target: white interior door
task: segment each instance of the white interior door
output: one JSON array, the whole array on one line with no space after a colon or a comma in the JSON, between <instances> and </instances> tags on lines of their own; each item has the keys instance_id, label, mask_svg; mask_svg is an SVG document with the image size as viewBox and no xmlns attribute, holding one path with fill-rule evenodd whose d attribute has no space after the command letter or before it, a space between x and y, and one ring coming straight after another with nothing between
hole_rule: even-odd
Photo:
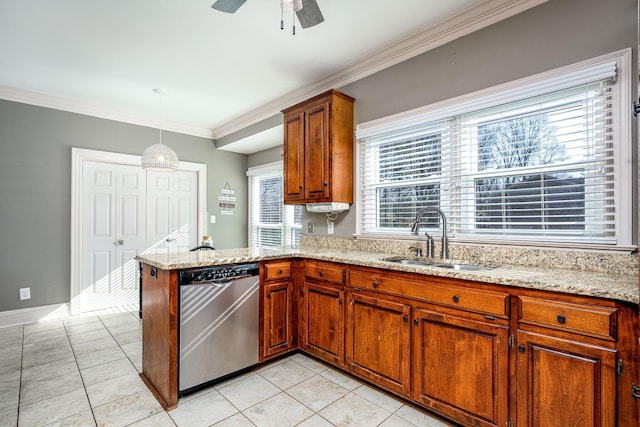
<instances>
[{"instance_id":1,"label":"white interior door","mask_svg":"<svg viewBox=\"0 0 640 427\"><path fill-rule=\"evenodd\" d=\"M144 252L152 243L160 240L159 236L164 237L163 251L186 250L192 247L206 231L206 194L207 166L199 163L180 162L180 171L173 173L152 173L150 179L140 166L140 156L83 149L73 147L72 153L71 212L71 246L70 309L72 314L113 307L137 310L139 302L138 282L136 278L137 263L132 258L138 253ZM164 232L147 235L147 229L164 228ZM148 194L148 182L152 182L159 190ZM175 238L173 245L166 245L166 237ZM155 201L155 197L166 197L164 201ZM157 185L153 179L157 174L160 179ZM160 208L156 219L156 205ZM189 227L184 225L189 217ZM148 222L155 225L147 227Z\"/></svg>"},{"instance_id":2,"label":"white interior door","mask_svg":"<svg viewBox=\"0 0 640 427\"><path fill-rule=\"evenodd\" d=\"M83 208L82 237L84 250L82 268L82 287L80 301L83 312L115 307L130 306L134 308L138 301L137 263L133 258L145 248L146 186L145 172L139 167L99 162L85 161L83 165Z\"/></svg>"},{"instance_id":3,"label":"white interior door","mask_svg":"<svg viewBox=\"0 0 640 427\"><path fill-rule=\"evenodd\" d=\"M198 193L197 188L198 184L197 173L193 171L177 171L173 173L153 172L149 171L147 176L148 217L147 226L147 253L185 252L197 245L198 231L197 227L198 219Z\"/></svg>"}]
</instances>

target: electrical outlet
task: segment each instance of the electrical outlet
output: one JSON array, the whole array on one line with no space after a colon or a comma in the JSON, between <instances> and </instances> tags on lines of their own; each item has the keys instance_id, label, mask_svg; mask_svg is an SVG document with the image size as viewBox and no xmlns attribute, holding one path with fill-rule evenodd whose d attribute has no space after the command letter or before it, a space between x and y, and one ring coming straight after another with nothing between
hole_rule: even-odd
<instances>
[{"instance_id":1,"label":"electrical outlet","mask_svg":"<svg viewBox=\"0 0 640 427\"><path fill-rule=\"evenodd\" d=\"M210 218L210 222L211 224L215 224L216 222L216 217L215 215L211 215Z\"/></svg>"},{"instance_id":2,"label":"electrical outlet","mask_svg":"<svg viewBox=\"0 0 640 427\"><path fill-rule=\"evenodd\" d=\"M312 221L308 221L307 228L308 233L314 233L314 222Z\"/></svg>"},{"instance_id":3,"label":"electrical outlet","mask_svg":"<svg viewBox=\"0 0 640 427\"><path fill-rule=\"evenodd\" d=\"M331 235L334 234L334 222L328 219L327 220L327 234Z\"/></svg>"},{"instance_id":4,"label":"electrical outlet","mask_svg":"<svg viewBox=\"0 0 640 427\"><path fill-rule=\"evenodd\" d=\"M30 288L20 288L20 300L26 300L30 299Z\"/></svg>"}]
</instances>

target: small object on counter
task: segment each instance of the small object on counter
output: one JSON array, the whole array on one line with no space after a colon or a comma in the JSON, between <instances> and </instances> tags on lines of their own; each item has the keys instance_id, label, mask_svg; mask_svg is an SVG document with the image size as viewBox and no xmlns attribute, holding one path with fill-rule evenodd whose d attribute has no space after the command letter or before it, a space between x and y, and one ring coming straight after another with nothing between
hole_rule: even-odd
<instances>
[{"instance_id":1,"label":"small object on counter","mask_svg":"<svg viewBox=\"0 0 640 427\"><path fill-rule=\"evenodd\" d=\"M213 246L211 236L205 235L202 238L201 246Z\"/></svg>"}]
</instances>

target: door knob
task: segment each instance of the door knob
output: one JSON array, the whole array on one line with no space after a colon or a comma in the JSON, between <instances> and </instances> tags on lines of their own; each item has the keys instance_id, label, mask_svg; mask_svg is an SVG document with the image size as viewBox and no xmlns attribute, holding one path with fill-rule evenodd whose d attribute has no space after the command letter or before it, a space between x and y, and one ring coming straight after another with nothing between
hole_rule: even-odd
<instances>
[{"instance_id":1,"label":"door knob","mask_svg":"<svg viewBox=\"0 0 640 427\"><path fill-rule=\"evenodd\" d=\"M120 239L121 240L118 240L114 243L118 245L122 245L124 244L124 240Z\"/></svg>"}]
</instances>

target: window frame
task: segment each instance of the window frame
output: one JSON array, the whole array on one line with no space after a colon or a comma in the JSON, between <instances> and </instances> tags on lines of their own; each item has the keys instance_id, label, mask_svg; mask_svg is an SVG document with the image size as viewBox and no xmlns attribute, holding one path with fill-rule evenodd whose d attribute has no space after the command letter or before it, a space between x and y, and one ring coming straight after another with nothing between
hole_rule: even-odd
<instances>
[{"instance_id":1,"label":"window frame","mask_svg":"<svg viewBox=\"0 0 640 427\"><path fill-rule=\"evenodd\" d=\"M615 243L554 241L545 239L534 240L504 237L481 236L482 243L493 243L501 245L520 245L542 247L558 247L597 250L629 251L637 248L633 244L633 197L628 196L633 194L632 133L632 121L627 109L632 101L632 62L631 48L619 51L482 90L361 124L356 125L356 188L360 190L356 207L356 238L417 239L409 231L397 232L386 230L364 233L362 224L363 188L361 165L362 152L360 140L397 130L406 129L428 122L469 114L476 110L498 106L594 81L594 75L611 73L611 67L615 67L616 83L613 87L613 141L613 158L615 169L614 205L615 209ZM450 236L452 241L467 243L479 243L479 239L472 236Z\"/></svg>"},{"instance_id":2,"label":"window frame","mask_svg":"<svg viewBox=\"0 0 640 427\"><path fill-rule=\"evenodd\" d=\"M255 221L260 215L260 208L255 209L253 205L254 200L253 193L255 187L252 181L257 179L278 177L283 179L283 161L279 161L248 168L247 172L248 182L248 214L247 229L248 247L253 248L267 247L255 245L258 240L257 235L254 239L254 233L257 233L258 228L265 229L277 229L281 231L280 246L298 246L285 243L292 242L296 229L299 235L301 235L302 229L302 224L295 223L295 210L296 206L290 205L285 205L283 198L280 202L282 207L282 223L274 224L261 225Z\"/></svg>"}]
</instances>

